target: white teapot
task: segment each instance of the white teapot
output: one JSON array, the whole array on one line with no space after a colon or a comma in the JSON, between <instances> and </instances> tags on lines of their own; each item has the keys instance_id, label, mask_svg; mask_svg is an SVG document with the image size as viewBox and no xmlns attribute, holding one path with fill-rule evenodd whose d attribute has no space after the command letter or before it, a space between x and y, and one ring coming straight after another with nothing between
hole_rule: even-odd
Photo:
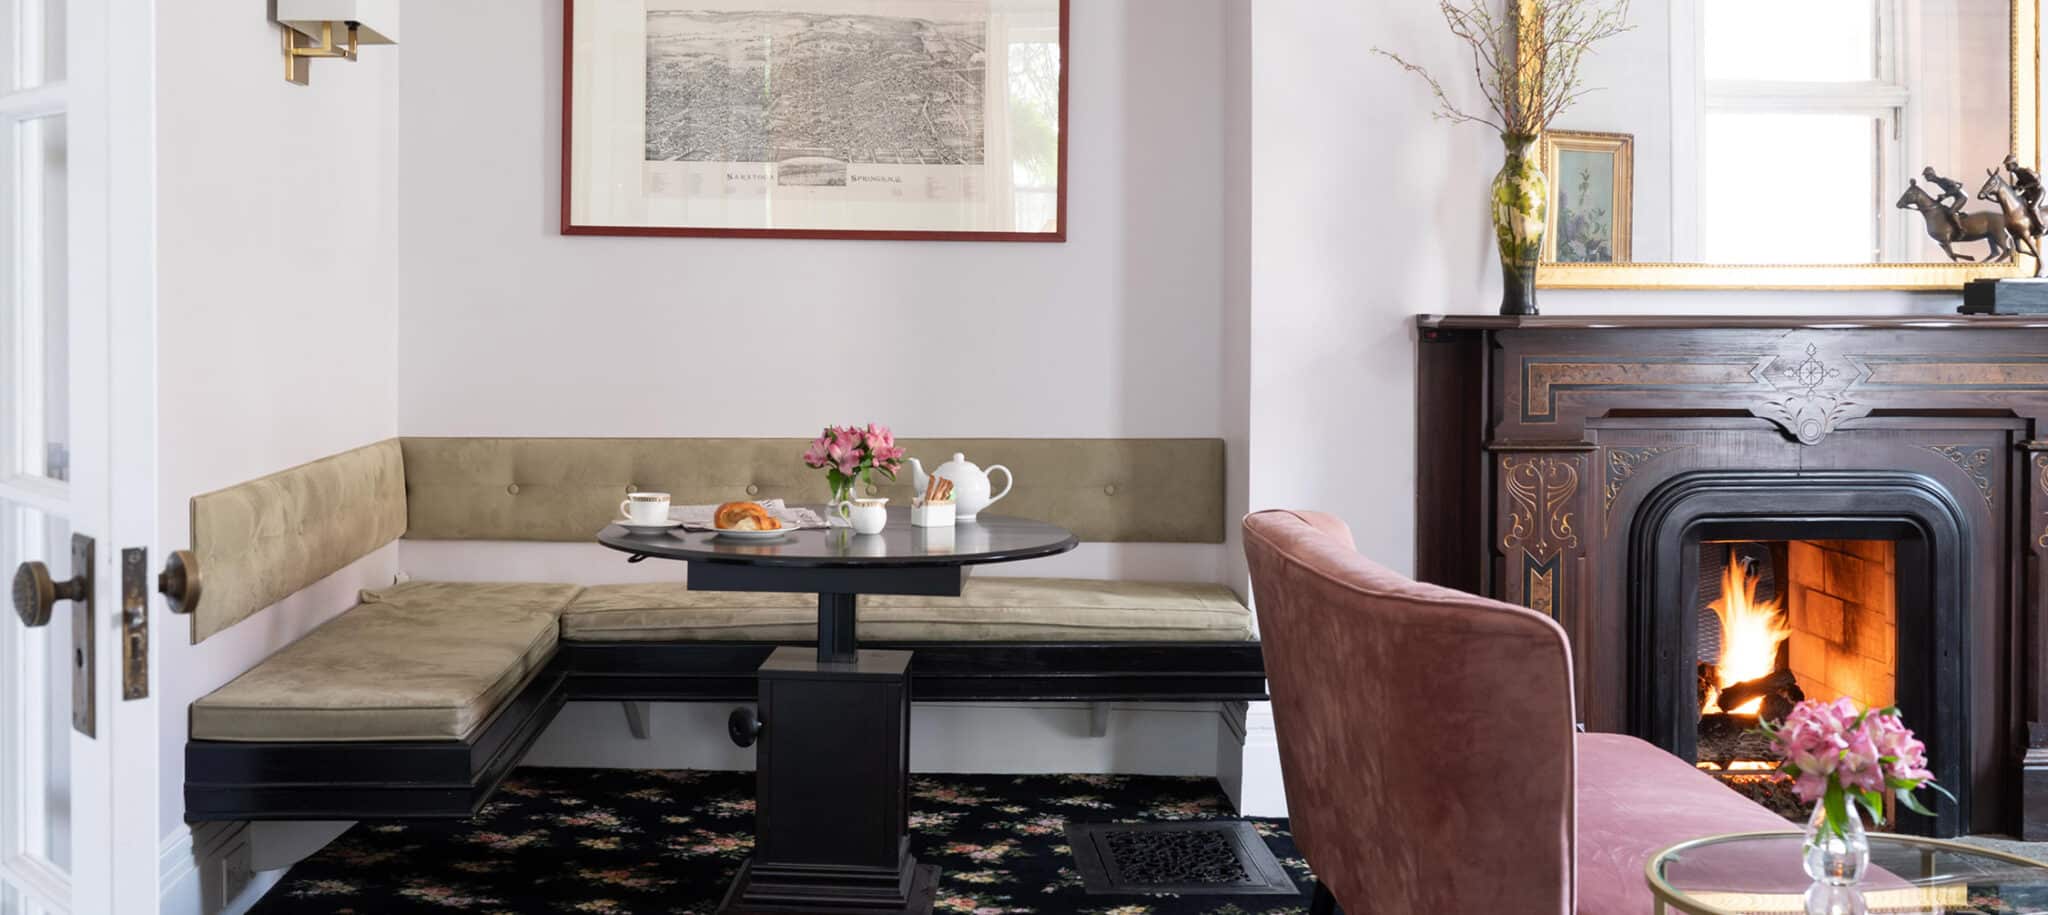
<instances>
[{"instance_id":1,"label":"white teapot","mask_svg":"<svg viewBox=\"0 0 2048 915\"><path fill-rule=\"evenodd\" d=\"M991 465L985 470L966 460L963 454L955 453L950 460L934 469L931 473L952 482L957 521L973 521L980 511L1007 495L1014 484L1014 478L1009 469L1001 465ZM914 484L919 492L925 491L930 479L918 459L910 458ZM990 474L1000 470L1005 476L1006 484L1002 492L991 496Z\"/></svg>"}]
</instances>

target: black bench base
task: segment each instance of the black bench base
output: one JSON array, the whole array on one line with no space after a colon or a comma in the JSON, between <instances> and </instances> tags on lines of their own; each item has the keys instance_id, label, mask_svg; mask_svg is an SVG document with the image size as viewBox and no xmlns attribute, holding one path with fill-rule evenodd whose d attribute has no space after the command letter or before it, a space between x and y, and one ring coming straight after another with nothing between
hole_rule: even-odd
<instances>
[{"instance_id":1,"label":"black bench base","mask_svg":"<svg viewBox=\"0 0 2048 915\"><path fill-rule=\"evenodd\" d=\"M188 822L235 820L363 820L466 817L475 814L563 707L568 698L568 666L559 655L538 675L532 678L473 739L465 741L270 742L189 740L186 746L186 818Z\"/></svg>"},{"instance_id":2,"label":"black bench base","mask_svg":"<svg viewBox=\"0 0 2048 915\"><path fill-rule=\"evenodd\" d=\"M190 822L241 820L364 820L461 819L475 814L568 701L749 702L759 694L755 672L776 646L765 642L563 642L557 655L472 740L384 742L249 742L190 740L186 748L186 819ZM995 643L979 642L862 642L862 647L915 651L910 673L912 701L1265 701L1265 672L1258 642Z\"/></svg>"}]
</instances>

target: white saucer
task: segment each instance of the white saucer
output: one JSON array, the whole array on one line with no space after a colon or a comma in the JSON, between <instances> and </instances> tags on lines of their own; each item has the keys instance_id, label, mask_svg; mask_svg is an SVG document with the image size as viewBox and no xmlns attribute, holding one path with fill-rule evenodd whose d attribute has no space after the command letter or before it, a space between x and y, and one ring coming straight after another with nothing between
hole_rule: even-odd
<instances>
[{"instance_id":1,"label":"white saucer","mask_svg":"<svg viewBox=\"0 0 2048 915\"><path fill-rule=\"evenodd\" d=\"M779 539L788 535L794 528L787 525L781 529L762 531L736 530L714 530L716 537L734 541L763 541Z\"/></svg>"},{"instance_id":2,"label":"white saucer","mask_svg":"<svg viewBox=\"0 0 2048 915\"><path fill-rule=\"evenodd\" d=\"M683 522L673 520L649 524L641 524L621 518L613 522L635 534L651 534L665 532L682 526Z\"/></svg>"}]
</instances>

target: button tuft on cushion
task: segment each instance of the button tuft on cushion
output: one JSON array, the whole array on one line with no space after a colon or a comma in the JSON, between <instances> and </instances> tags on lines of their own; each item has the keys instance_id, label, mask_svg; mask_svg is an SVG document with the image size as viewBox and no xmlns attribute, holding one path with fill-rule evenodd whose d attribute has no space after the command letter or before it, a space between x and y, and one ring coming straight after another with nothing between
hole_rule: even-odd
<instances>
[{"instance_id":1,"label":"button tuft on cushion","mask_svg":"<svg viewBox=\"0 0 2048 915\"><path fill-rule=\"evenodd\" d=\"M759 491L759 486L756 484L749 484L744 488L747 495L756 495Z\"/></svg>"},{"instance_id":2,"label":"button tuft on cushion","mask_svg":"<svg viewBox=\"0 0 2048 915\"><path fill-rule=\"evenodd\" d=\"M515 483L508 485L507 490L509 494L516 495L520 493L520 488L518 484Z\"/></svg>"},{"instance_id":3,"label":"button tuft on cushion","mask_svg":"<svg viewBox=\"0 0 2048 915\"><path fill-rule=\"evenodd\" d=\"M630 494L638 492L638 486L633 484L628 484L625 488L625 493Z\"/></svg>"},{"instance_id":4,"label":"button tuft on cushion","mask_svg":"<svg viewBox=\"0 0 2048 915\"><path fill-rule=\"evenodd\" d=\"M1103 490L1106 495L1113 496L1117 494L1118 488L1116 484L1112 483L1104 486Z\"/></svg>"}]
</instances>

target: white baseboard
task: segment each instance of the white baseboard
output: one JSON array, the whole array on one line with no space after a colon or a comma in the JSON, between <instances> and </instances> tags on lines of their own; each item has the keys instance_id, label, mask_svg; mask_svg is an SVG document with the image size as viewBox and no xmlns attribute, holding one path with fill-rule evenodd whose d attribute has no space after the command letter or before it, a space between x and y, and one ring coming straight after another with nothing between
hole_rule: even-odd
<instances>
[{"instance_id":1,"label":"white baseboard","mask_svg":"<svg viewBox=\"0 0 2048 915\"><path fill-rule=\"evenodd\" d=\"M1239 793L1234 796L1241 815L1261 817L1286 817L1288 808L1280 765L1278 749L1270 703L1261 702L1239 707L1245 709L1242 716L1242 745Z\"/></svg>"},{"instance_id":2,"label":"white baseboard","mask_svg":"<svg viewBox=\"0 0 2048 915\"><path fill-rule=\"evenodd\" d=\"M229 822L182 826L163 838L160 847L160 915L243 915L286 873L282 870L259 872L251 868L249 823Z\"/></svg>"}]
</instances>

